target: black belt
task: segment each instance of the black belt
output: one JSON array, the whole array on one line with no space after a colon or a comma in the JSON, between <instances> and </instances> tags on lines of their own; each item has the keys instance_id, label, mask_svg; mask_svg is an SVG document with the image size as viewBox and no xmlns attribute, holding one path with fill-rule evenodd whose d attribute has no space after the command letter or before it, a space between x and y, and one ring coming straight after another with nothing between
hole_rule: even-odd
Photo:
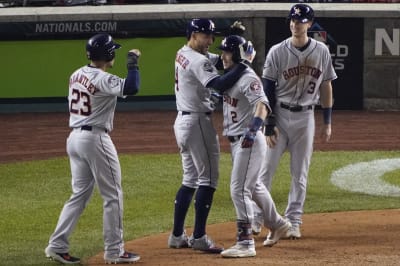
<instances>
[{"instance_id":1,"label":"black belt","mask_svg":"<svg viewBox=\"0 0 400 266\"><path fill-rule=\"evenodd\" d=\"M280 107L281 107L288 110L292 112L299 112L307 110L309 110L313 109L313 105L304 106L298 105L289 105L284 103L280 103Z\"/></svg>"},{"instance_id":2,"label":"black belt","mask_svg":"<svg viewBox=\"0 0 400 266\"><path fill-rule=\"evenodd\" d=\"M237 142L235 141L241 140L239 139L243 136L242 135L239 135L235 136L227 136L228 140L232 143Z\"/></svg>"},{"instance_id":3,"label":"black belt","mask_svg":"<svg viewBox=\"0 0 400 266\"><path fill-rule=\"evenodd\" d=\"M85 125L81 127L81 130L92 131L92 126Z\"/></svg>"},{"instance_id":4,"label":"black belt","mask_svg":"<svg viewBox=\"0 0 400 266\"><path fill-rule=\"evenodd\" d=\"M83 125L82 127L81 125L81 130L90 131L94 130L93 129L93 127L89 125ZM107 131L108 130L104 129L105 133L107 133Z\"/></svg>"},{"instance_id":5,"label":"black belt","mask_svg":"<svg viewBox=\"0 0 400 266\"><path fill-rule=\"evenodd\" d=\"M190 115L191 113L192 112L182 111L181 110L181 114L184 115ZM205 112L206 115L211 115L212 112Z\"/></svg>"}]
</instances>

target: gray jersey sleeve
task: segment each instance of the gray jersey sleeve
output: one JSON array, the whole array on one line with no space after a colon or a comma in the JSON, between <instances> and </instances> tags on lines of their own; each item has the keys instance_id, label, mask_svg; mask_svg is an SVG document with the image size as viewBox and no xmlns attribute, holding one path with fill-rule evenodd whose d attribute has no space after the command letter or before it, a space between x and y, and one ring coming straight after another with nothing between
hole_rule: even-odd
<instances>
[{"instance_id":1,"label":"gray jersey sleeve","mask_svg":"<svg viewBox=\"0 0 400 266\"><path fill-rule=\"evenodd\" d=\"M324 47L323 51L324 51L322 56L324 61L327 63L323 64L327 67L325 69L323 72L323 76L322 80L325 81L329 80L333 80L337 79L337 76L332 63L332 60L328 47L327 47L323 44L322 44Z\"/></svg>"},{"instance_id":2,"label":"gray jersey sleeve","mask_svg":"<svg viewBox=\"0 0 400 266\"><path fill-rule=\"evenodd\" d=\"M275 81L279 80L278 79L279 59L279 55L278 57L277 50L279 45L273 45L267 54L263 69L262 76L263 78L268 79Z\"/></svg>"},{"instance_id":3,"label":"gray jersey sleeve","mask_svg":"<svg viewBox=\"0 0 400 266\"><path fill-rule=\"evenodd\" d=\"M193 64L191 68L191 70L200 82L204 87L213 79L218 76L218 74L217 70L213 64L208 58L204 57L199 60L193 62Z\"/></svg>"}]
</instances>

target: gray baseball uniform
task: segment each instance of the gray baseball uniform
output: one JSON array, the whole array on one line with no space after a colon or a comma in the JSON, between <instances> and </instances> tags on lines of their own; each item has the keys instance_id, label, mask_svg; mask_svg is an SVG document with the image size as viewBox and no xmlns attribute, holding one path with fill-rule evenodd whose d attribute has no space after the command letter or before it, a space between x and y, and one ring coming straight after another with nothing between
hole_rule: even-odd
<instances>
[{"instance_id":1,"label":"gray baseball uniform","mask_svg":"<svg viewBox=\"0 0 400 266\"><path fill-rule=\"evenodd\" d=\"M215 105L210 101L210 91L206 86L211 80L219 76L214 64L219 57L215 55L209 55L209 58L186 45L177 52L175 64L175 91L178 114L175 121L174 128L177 143L179 147L182 158L183 171L183 180L182 184L191 188L196 188L199 186L208 186L216 188L217 186L219 172L219 156L220 150L218 136L212 123L211 114Z\"/></svg>"},{"instance_id":2,"label":"gray baseball uniform","mask_svg":"<svg viewBox=\"0 0 400 266\"><path fill-rule=\"evenodd\" d=\"M253 219L253 209L252 200L254 200L263 211L264 225L272 230L279 227L285 222L277 212L273 199L263 183L258 179L261 167L265 163L266 145L266 141L262 131L258 130L254 143L251 148L241 148L241 141L246 130L253 119L257 103L261 102L269 107L268 100L265 95L260 79L252 69L248 68L239 80L232 88L226 91L223 96L223 112L224 116L223 129L223 135L228 137L231 143L231 152L233 165L231 176L231 196L236 210L237 220L247 223L251 223Z\"/></svg>"},{"instance_id":3,"label":"gray baseball uniform","mask_svg":"<svg viewBox=\"0 0 400 266\"><path fill-rule=\"evenodd\" d=\"M292 176L291 187L288 199L288 205L284 214L294 226L301 224L304 205L306 195L307 177L313 149L313 141L315 132L314 106L319 103L319 89L322 82L336 79L337 77L333 67L329 50L324 43L311 39L308 47L304 50L299 50L292 45L290 37L280 43L273 46L268 53L263 72L263 78L276 81L276 105L274 111L276 115L276 124L280 132L277 144L274 148L267 148L266 167L261 175L262 180L270 191L273 176L278 166L281 155L287 149L291 156L290 171Z\"/></svg>"},{"instance_id":4,"label":"gray baseball uniform","mask_svg":"<svg viewBox=\"0 0 400 266\"><path fill-rule=\"evenodd\" d=\"M72 130L67 140L67 150L70 160L72 179L72 188L73 192L70 198L65 204L60 216L56 228L49 241L51 248L60 253L67 253L68 239L85 207L91 198L95 184L98 184L99 191L104 201L103 230L106 257L120 256L124 252L122 217L123 211L123 196L121 186L121 169L116 149L108 133L113 129L113 120L117 97L122 97L125 80L94 67L84 66L73 73L70 78L68 101L69 99L70 117L69 124Z\"/></svg>"}]
</instances>

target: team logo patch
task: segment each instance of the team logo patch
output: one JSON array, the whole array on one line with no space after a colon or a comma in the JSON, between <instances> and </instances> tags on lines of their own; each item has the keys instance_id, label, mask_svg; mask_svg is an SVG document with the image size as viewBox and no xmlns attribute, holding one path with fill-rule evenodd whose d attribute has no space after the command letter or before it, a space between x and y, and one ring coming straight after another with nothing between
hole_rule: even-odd
<instances>
[{"instance_id":1,"label":"team logo patch","mask_svg":"<svg viewBox=\"0 0 400 266\"><path fill-rule=\"evenodd\" d=\"M251 83L250 86L250 90L258 94L259 93L260 93L262 88L261 84L257 81L255 81Z\"/></svg>"},{"instance_id":2,"label":"team logo patch","mask_svg":"<svg viewBox=\"0 0 400 266\"><path fill-rule=\"evenodd\" d=\"M203 70L209 72L213 72L213 67L211 63L212 62L205 62L203 66Z\"/></svg>"},{"instance_id":3,"label":"team logo patch","mask_svg":"<svg viewBox=\"0 0 400 266\"><path fill-rule=\"evenodd\" d=\"M118 86L120 81L120 79L118 77L114 76L110 76L108 80L109 86L114 87Z\"/></svg>"}]
</instances>

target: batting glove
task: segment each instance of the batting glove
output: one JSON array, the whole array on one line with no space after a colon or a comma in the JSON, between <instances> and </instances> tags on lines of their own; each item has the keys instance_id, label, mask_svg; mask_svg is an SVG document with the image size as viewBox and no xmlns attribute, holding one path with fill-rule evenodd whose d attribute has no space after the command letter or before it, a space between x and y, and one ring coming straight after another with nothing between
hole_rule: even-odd
<instances>
[{"instance_id":1,"label":"batting glove","mask_svg":"<svg viewBox=\"0 0 400 266\"><path fill-rule=\"evenodd\" d=\"M217 105L221 103L222 103L222 99L223 99L222 95L215 91L211 91L210 102L211 100L212 108L215 109L216 109Z\"/></svg>"},{"instance_id":2,"label":"batting glove","mask_svg":"<svg viewBox=\"0 0 400 266\"><path fill-rule=\"evenodd\" d=\"M255 51L253 44L250 42L252 41L247 41L246 43L239 45L240 57L243 63L251 64L252 63L254 59L256 54L256 49Z\"/></svg>"},{"instance_id":3,"label":"batting glove","mask_svg":"<svg viewBox=\"0 0 400 266\"><path fill-rule=\"evenodd\" d=\"M247 129L244 137L242 141L241 146L243 148L251 148L254 143L256 136L257 132L263 123L263 120L259 117L254 117L251 122Z\"/></svg>"},{"instance_id":4,"label":"batting glove","mask_svg":"<svg viewBox=\"0 0 400 266\"><path fill-rule=\"evenodd\" d=\"M241 147L244 148L251 148L254 143L256 137L257 131L255 131L248 129L246 132L241 144Z\"/></svg>"},{"instance_id":5,"label":"batting glove","mask_svg":"<svg viewBox=\"0 0 400 266\"><path fill-rule=\"evenodd\" d=\"M140 51L135 49L128 51L127 60L127 68L128 70L133 69L138 69L138 60L140 55Z\"/></svg>"}]
</instances>

